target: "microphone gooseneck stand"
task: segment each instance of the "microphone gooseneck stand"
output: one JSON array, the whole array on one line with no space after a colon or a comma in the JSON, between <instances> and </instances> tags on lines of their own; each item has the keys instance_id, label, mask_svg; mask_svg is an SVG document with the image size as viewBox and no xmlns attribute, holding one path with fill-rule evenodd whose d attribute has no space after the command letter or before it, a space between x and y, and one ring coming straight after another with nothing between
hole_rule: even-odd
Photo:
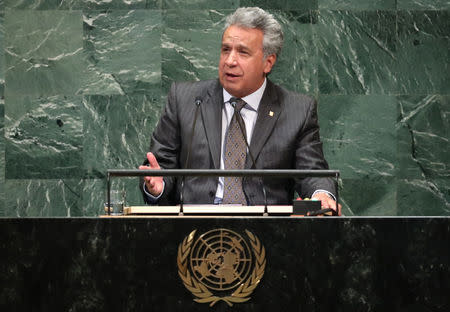
<instances>
[{"instance_id":1,"label":"microphone gooseneck stand","mask_svg":"<svg viewBox=\"0 0 450 312\"><path fill-rule=\"evenodd\" d=\"M184 166L184 169L188 169L190 158L190 154L192 147L192 143L194 135L195 128L198 117L199 109L202 102L202 98L196 97L195 102L196 107L194 119L190 136L187 154L186 159ZM180 197L180 210L179 215L184 215L183 211L184 197L183 199L184 188L185 176L182 176L181 182Z\"/></svg>"}]
</instances>

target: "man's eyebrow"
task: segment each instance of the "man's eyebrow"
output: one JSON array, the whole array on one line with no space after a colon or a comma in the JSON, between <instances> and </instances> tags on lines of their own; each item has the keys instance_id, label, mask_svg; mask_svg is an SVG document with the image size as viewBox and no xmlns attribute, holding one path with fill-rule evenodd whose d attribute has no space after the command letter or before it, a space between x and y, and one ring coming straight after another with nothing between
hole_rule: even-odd
<instances>
[{"instance_id":1,"label":"man's eyebrow","mask_svg":"<svg viewBox=\"0 0 450 312\"><path fill-rule=\"evenodd\" d=\"M250 48L246 45L240 44L238 44L236 45L239 50L250 50ZM227 47L227 48L233 45L229 43L222 43L221 46L222 48Z\"/></svg>"}]
</instances>

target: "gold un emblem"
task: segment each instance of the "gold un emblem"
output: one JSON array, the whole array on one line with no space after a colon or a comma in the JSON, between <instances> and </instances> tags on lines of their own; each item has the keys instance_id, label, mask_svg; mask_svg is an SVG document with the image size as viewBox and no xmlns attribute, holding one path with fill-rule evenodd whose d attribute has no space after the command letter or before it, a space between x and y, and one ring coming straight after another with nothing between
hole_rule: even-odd
<instances>
[{"instance_id":1,"label":"gold un emblem","mask_svg":"<svg viewBox=\"0 0 450 312\"><path fill-rule=\"evenodd\" d=\"M178 271L184 285L195 297L194 301L201 303L208 303L212 306L219 301L225 301L230 307L235 303L240 303L248 301L252 293L263 277L266 264L265 249L256 236L249 231L245 229L248 239L248 243L240 234L227 229L221 228L206 232L194 240L196 230L192 231L179 246L177 259Z\"/></svg>"}]
</instances>

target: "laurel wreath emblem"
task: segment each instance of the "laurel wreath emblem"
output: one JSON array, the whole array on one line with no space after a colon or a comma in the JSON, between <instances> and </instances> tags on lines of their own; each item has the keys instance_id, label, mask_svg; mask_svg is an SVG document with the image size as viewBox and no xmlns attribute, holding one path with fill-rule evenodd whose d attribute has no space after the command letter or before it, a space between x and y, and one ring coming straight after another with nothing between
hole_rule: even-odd
<instances>
[{"instance_id":1,"label":"laurel wreath emblem","mask_svg":"<svg viewBox=\"0 0 450 312\"><path fill-rule=\"evenodd\" d=\"M211 307L219 301L224 301L231 307L235 303L242 303L251 299L250 296L261 280L264 274L266 264L265 253L265 248L254 234L247 230L245 230L251 245L255 259L255 264L251 276L244 282L240 284L236 290L227 296L219 296L214 294L204 285L193 276L188 269L188 257L191 251L196 229L187 236L179 246L177 260L179 276L182 280L185 287L197 298L193 300L199 303L210 303Z\"/></svg>"}]
</instances>

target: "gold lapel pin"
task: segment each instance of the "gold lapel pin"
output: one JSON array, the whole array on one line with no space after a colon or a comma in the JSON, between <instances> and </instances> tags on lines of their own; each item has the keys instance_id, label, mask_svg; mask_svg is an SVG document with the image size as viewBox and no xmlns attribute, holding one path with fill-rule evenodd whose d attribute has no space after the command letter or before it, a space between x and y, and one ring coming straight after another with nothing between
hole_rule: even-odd
<instances>
[{"instance_id":1,"label":"gold lapel pin","mask_svg":"<svg viewBox=\"0 0 450 312\"><path fill-rule=\"evenodd\" d=\"M273 111L269 111L269 116L272 117L274 116L274 112Z\"/></svg>"}]
</instances>

